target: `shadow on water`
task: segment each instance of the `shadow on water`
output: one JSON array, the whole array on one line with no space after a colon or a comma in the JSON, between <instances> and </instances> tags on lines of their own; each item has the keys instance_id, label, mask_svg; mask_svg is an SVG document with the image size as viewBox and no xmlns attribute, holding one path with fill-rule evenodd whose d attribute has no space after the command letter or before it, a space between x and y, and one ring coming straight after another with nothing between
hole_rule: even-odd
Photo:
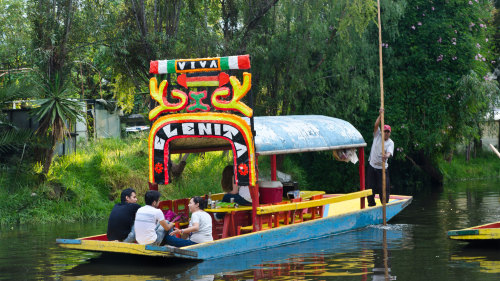
<instances>
[{"instance_id":1,"label":"shadow on water","mask_svg":"<svg viewBox=\"0 0 500 281\"><path fill-rule=\"evenodd\" d=\"M313 278L337 277L352 278L352 280L365 280L369 276L380 276L385 280L386 275L391 280L388 262L389 248L402 248L412 244L405 240L410 236L404 234L412 227L407 225L390 225L386 227L370 227L360 230L323 238L302 243L283 246L220 259L197 262L190 262L160 258L125 257L117 255L104 255L94 258L61 274L67 279L75 278L80 280L91 279L93 275L106 280L126 280L129 276L134 279L203 280L270 280ZM385 244L381 241L390 242Z\"/></svg>"},{"instance_id":2,"label":"shadow on water","mask_svg":"<svg viewBox=\"0 0 500 281\"><path fill-rule=\"evenodd\" d=\"M109 253L104 253L97 257L88 260L88 262L81 264L63 273L62 276L68 278L75 277L79 280L92 279L96 277L101 280L128 280L161 279L174 279L183 280L188 269L196 266L200 262L157 257L147 257L131 255L125 255Z\"/></svg>"}]
</instances>

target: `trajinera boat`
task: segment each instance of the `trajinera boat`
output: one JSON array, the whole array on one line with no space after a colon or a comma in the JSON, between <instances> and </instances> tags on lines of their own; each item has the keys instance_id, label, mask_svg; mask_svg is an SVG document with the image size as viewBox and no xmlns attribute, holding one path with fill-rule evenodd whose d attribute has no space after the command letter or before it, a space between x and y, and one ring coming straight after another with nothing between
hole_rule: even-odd
<instances>
[{"instance_id":1,"label":"trajinera boat","mask_svg":"<svg viewBox=\"0 0 500 281\"><path fill-rule=\"evenodd\" d=\"M346 121L331 117L314 115L298 116L254 116L251 93L251 73L243 72L242 83L234 74L241 70L250 70L250 55L224 57L154 61L150 61L150 73L154 75L149 82L151 98L159 104L149 112L149 119L153 122L149 136L149 189L157 189L159 184L169 184L171 180L170 172L172 165L170 160L171 154L228 150L232 151L235 180L239 186L249 186L253 206L218 205L205 210L212 216L214 241L183 247L141 245L107 240L106 234L74 239L57 239L57 243L64 248L92 251L203 260L213 259L292 243L296 243L383 223L383 213L381 204L377 197L377 207L367 207L366 196L371 195L372 190L365 190L364 148L366 144L360 132ZM332 151L337 160L359 162L359 191L346 194L327 194L323 191L309 191L316 187L299 190L295 184L283 184L277 180L276 155L320 151ZM388 221L411 203L412 196L391 195L386 207L386 217ZM257 165L259 156L269 156L271 161L270 181L259 181ZM160 202L160 209L172 209L176 213L187 212L188 198ZM213 218L214 213L225 213L223 221L219 222ZM211 195L211 200L221 200L223 193ZM250 107L241 101L248 93ZM158 85L157 76L161 76L164 80ZM176 89L171 85L175 77ZM188 94L182 88L190 90Z\"/></svg>"},{"instance_id":2,"label":"trajinera boat","mask_svg":"<svg viewBox=\"0 0 500 281\"><path fill-rule=\"evenodd\" d=\"M500 245L500 221L497 222L476 226L459 230L450 230L447 234L450 239L484 244L485 243Z\"/></svg>"}]
</instances>

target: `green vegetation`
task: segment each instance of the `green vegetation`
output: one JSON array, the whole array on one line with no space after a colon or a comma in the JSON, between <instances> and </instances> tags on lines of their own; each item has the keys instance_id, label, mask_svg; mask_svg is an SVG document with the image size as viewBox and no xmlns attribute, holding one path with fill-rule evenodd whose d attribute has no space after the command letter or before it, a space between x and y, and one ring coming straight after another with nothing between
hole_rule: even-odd
<instances>
[{"instance_id":1,"label":"green vegetation","mask_svg":"<svg viewBox=\"0 0 500 281\"><path fill-rule=\"evenodd\" d=\"M11 108L13 101L24 100L23 106L52 95L36 89L33 76L42 75L49 85L56 86L60 105L69 99L114 99L124 112L148 115L148 73L150 60L223 56L250 54L252 63L252 95L255 115L320 114L345 119L359 129L368 144L367 155L380 102L376 0L329 0L259 1L228 0L214 1L174 0L170 1L6 0L0 2L0 62L0 109ZM385 122L392 125L396 152L391 164L393 183L403 187L428 177L441 184L443 177L452 178L467 173L470 168L454 171L443 159L452 159L456 145L477 142L481 134L480 124L492 109L499 106L500 92L498 87L499 55L500 47L498 1L475 1L381 0L385 90ZM57 159L50 169L52 145L48 136L59 135L61 126L49 126L43 138L20 130L8 122L6 113L0 111L0 194L7 198L0 208L16 214L0 217L1 221L62 220L102 217L121 188L130 185L143 192L147 187L147 156L145 140L98 140L83 146L76 155ZM283 171L293 174L302 186L315 186L331 191L352 191L357 185L356 166L337 163L329 153L285 157ZM230 160L223 154L190 155L183 177L163 192L169 197L183 197L206 192L218 186L217 172ZM62 125L76 114L63 109L56 124ZM259 159L263 175L267 159ZM186 187L195 187L191 194ZM158 75L160 81L167 75ZM201 173L207 177L194 176Z\"/></svg>"},{"instance_id":2,"label":"green vegetation","mask_svg":"<svg viewBox=\"0 0 500 281\"><path fill-rule=\"evenodd\" d=\"M0 195L3 199L0 203L0 224L21 223L65 222L79 220L106 219L114 203L119 201L120 191L127 186L137 190L140 204L144 204L143 195L148 190L147 145L147 134L137 134L124 139L103 139L79 146L77 153L67 156L56 158L50 169L45 181L40 180L42 165L22 165L16 168L8 169L4 165L0 171ZM282 170L292 176L293 180L297 181L302 189L324 189L331 192L354 191L357 183L357 166L339 162L339 166L323 165L328 158L323 152L284 157ZM163 199L188 198L197 195L222 192L220 185L220 173L226 165L231 164L232 153L212 152L203 154L191 154L187 160L187 164L181 177L168 186L159 186ZM457 154L451 163L443 161L439 162L441 170L447 180L494 177L500 177L500 162L495 155L485 152L466 163L464 156ZM261 179L270 179L270 162L268 157L259 157L259 175ZM334 178L347 171L353 178L352 183L342 183L337 180L328 182L318 174L331 173L325 178ZM396 175L393 170L393 181L400 182L404 175ZM305 155L315 155L313 161ZM339 170L343 166L347 166L347 170ZM309 173L315 169L320 169L315 173ZM178 161L175 155L173 161Z\"/></svg>"},{"instance_id":3,"label":"green vegetation","mask_svg":"<svg viewBox=\"0 0 500 281\"><path fill-rule=\"evenodd\" d=\"M462 154L457 154L450 163L444 160L439 161L439 167L444 176L445 181L449 182L467 179L500 178L500 160L494 153L483 151L485 152L478 153L478 157L470 159L468 163L466 160L466 156Z\"/></svg>"},{"instance_id":4,"label":"green vegetation","mask_svg":"<svg viewBox=\"0 0 500 281\"><path fill-rule=\"evenodd\" d=\"M27 164L21 165L15 169L3 169L0 173L0 186L5 187L0 189L0 195L4 199L0 205L1 216L0 223L27 222L69 221L87 219L104 218L109 212L113 204L112 200L119 200L119 192L128 185L142 192L147 189L146 171L147 155L146 150L147 144L143 135L139 138L131 138L126 140L112 139L105 139L90 143L79 148L77 154L56 158L46 177L42 175L42 165L38 164L33 165Z\"/></svg>"},{"instance_id":5,"label":"green vegetation","mask_svg":"<svg viewBox=\"0 0 500 281\"><path fill-rule=\"evenodd\" d=\"M3 199L0 203L0 224L10 223L43 222L69 222L77 220L106 219L114 203L119 201L120 191L127 187L132 187L137 191L140 203L144 205L143 196L148 189L147 144L147 134L138 134L124 139L103 139L80 146L75 154L56 158L45 180L40 180L42 173L42 165L22 165L13 169L0 169L0 195ZM213 152L201 154L191 154L187 160L188 164L181 177L168 186L159 186L164 199L172 199L187 198L197 195L222 192L220 185L220 174L225 166L232 163L232 153ZM284 170L292 175L293 179L302 183L307 182L304 171L290 159L286 158L283 164ZM270 166L268 157L260 157L259 161L262 178L270 178ZM174 155L173 162L177 160Z\"/></svg>"}]
</instances>

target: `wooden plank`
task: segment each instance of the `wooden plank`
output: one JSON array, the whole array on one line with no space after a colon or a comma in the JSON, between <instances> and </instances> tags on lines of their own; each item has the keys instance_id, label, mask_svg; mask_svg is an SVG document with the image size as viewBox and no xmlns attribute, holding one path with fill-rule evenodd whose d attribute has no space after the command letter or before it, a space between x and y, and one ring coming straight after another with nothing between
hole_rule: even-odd
<instances>
[{"instance_id":1,"label":"wooden plank","mask_svg":"<svg viewBox=\"0 0 500 281\"><path fill-rule=\"evenodd\" d=\"M83 240L79 240L82 242L79 244L66 244L60 243L59 245L62 247L72 249L89 251L106 252L111 252L129 254L143 255L152 256L176 256L171 252L166 252L146 250L145 245L141 245L133 243L118 242L112 241Z\"/></svg>"},{"instance_id":2,"label":"wooden plank","mask_svg":"<svg viewBox=\"0 0 500 281\"><path fill-rule=\"evenodd\" d=\"M147 250L163 252L166 252L178 254L185 256L198 257L198 253L193 251L186 250L179 248L167 245L163 246L146 245L145 248Z\"/></svg>"},{"instance_id":3,"label":"wooden plank","mask_svg":"<svg viewBox=\"0 0 500 281\"><path fill-rule=\"evenodd\" d=\"M479 234L479 232L478 230L474 230L470 229L471 230L456 230L448 231L448 236L453 236L470 235L475 235Z\"/></svg>"},{"instance_id":4,"label":"wooden plank","mask_svg":"<svg viewBox=\"0 0 500 281\"><path fill-rule=\"evenodd\" d=\"M276 205L261 207L257 207L257 214L260 215L278 212L285 211L289 211L314 207L345 201L359 198L368 196L372 194L372 190L370 189L368 190L360 191L339 196L320 199L307 201L303 202L297 202L288 204Z\"/></svg>"}]
</instances>

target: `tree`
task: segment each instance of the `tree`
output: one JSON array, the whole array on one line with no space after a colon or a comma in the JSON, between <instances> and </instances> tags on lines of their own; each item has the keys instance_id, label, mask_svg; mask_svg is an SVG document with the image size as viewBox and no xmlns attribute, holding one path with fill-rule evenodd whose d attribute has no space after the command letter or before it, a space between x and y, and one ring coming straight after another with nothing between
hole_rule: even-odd
<instances>
[{"instance_id":1,"label":"tree","mask_svg":"<svg viewBox=\"0 0 500 281\"><path fill-rule=\"evenodd\" d=\"M5 0L0 2L0 37L2 40L0 43L0 62L2 70L24 67L27 63L27 55L29 52L29 47L30 39L29 35L31 30L29 23L25 20L26 10L26 5L25 1L13 0Z\"/></svg>"},{"instance_id":2,"label":"tree","mask_svg":"<svg viewBox=\"0 0 500 281\"><path fill-rule=\"evenodd\" d=\"M476 109L490 103L490 97L498 94L497 90L477 96L477 92L466 90L464 82L473 70L480 77L486 76L494 60L491 51L489 22L492 15L492 5L490 1L432 1L419 0L407 2L403 18L398 23L398 36L394 37L387 36L385 52L386 118L396 130L392 137L397 137L397 151L424 169L438 183L442 183L442 176L436 168L435 162L437 158L451 153L456 146L472 129L473 124L462 115L472 116L476 119L484 117L484 111Z\"/></svg>"},{"instance_id":3,"label":"tree","mask_svg":"<svg viewBox=\"0 0 500 281\"><path fill-rule=\"evenodd\" d=\"M64 84L57 75L52 82L47 77L43 78L37 89L43 98L37 101L39 107L33 109L32 114L39 122L39 127L36 133L41 136L48 136L50 141L50 147L45 152L45 156L42 173L46 176L49 171L56 146L57 143L70 136L70 132L68 128L72 124L82 115L81 107L77 101L68 98L70 89L67 84Z\"/></svg>"}]
</instances>

